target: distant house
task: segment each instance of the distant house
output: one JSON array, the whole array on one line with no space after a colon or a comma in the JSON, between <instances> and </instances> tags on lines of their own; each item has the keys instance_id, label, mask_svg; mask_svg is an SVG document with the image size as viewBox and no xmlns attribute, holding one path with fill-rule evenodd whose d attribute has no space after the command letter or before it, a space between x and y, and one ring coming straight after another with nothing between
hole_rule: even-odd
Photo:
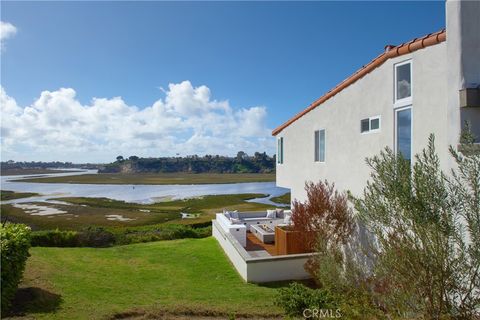
<instances>
[{"instance_id":1,"label":"distant house","mask_svg":"<svg viewBox=\"0 0 480 320\"><path fill-rule=\"evenodd\" d=\"M446 29L410 41L396 46L387 45L384 52L314 102L304 110L274 130L273 134L277 140L277 185L291 189L292 199L306 200L305 181L327 180L335 183L339 190L349 190L358 195L364 188L371 172L365 162L366 158L374 155L387 146L409 158L425 147L430 133L435 133L437 150L444 169L454 166L448 151L449 145L457 146L462 125L466 120L470 122L474 133L480 138L480 1L448 1L446 3Z\"/></svg>"}]
</instances>

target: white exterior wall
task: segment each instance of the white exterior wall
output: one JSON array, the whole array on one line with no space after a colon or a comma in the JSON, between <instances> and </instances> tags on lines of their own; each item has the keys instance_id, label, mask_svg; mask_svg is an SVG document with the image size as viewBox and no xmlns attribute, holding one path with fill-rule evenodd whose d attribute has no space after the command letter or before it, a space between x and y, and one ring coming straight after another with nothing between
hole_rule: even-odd
<instances>
[{"instance_id":1,"label":"white exterior wall","mask_svg":"<svg viewBox=\"0 0 480 320\"><path fill-rule=\"evenodd\" d=\"M449 0L446 2L447 48L447 53L449 65L448 70L448 110L449 108L448 122L449 126L455 126L458 122L463 125L464 121L469 121L472 125L472 131L477 137L477 143L480 137L480 108L459 108L459 102L458 91L467 88L480 88L480 1L465 1ZM457 135L460 134L460 127L458 129ZM458 141L452 140L452 145Z\"/></svg>"},{"instance_id":2,"label":"white exterior wall","mask_svg":"<svg viewBox=\"0 0 480 320\"><path fill-rule=\"evenodd\" d=\"M212 224L212 234L217 240L239 274L245 281L257 283L277 281L307 279L311 277L305 270L304 265L312 254L298 254L266 257L256 258L252 258L236 239L229 233L225 232L217 221L213 219Z\"/></svg>"},{"instance_id":3,"label":"white exterior wall","mask_svg":"<svg viewBox=\"0 0 480 320\"><path fill-rule=\"evenodd\" d=\"M393 149L395 141L394 130L394 64L411 59L412 63L412 154L418 153L426 146L429 134L435 133L438 153L445 169L449 166L448 147L452 132L458 138L459 127L452 130L452 124L447 125L447 46L444 42L387 61L379 67L299 119L279 133L276 138L284 137L284 164L277 164L277 185L291 189L293 199L304 201L306 196L304 189L305 181L317 182L325 179L336 184L338 190L349 190L355 195L360 195L364 188L371 172L364 160L376 154L387 146ZM314 162L314 130L326 129L326 163ZM360 120L378 115L382 118L380 132L360 134Z\"/></svg>"}]
</instances>

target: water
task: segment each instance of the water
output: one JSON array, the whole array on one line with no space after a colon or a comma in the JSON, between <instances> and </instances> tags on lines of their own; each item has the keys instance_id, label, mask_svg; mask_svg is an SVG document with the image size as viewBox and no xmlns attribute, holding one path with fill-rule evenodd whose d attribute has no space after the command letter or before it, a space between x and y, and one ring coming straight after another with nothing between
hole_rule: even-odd
<instances>
[{"instance_id":1,"label":"water","mask_svg":"<svg viewBox=\"0 0 480 320\"><path fill-rule=\"evenodd\" d=\"M1 176L1 189L22 192L33 192L41 194L40 196L18 199L2 202L3 203L48 202L52 202L51 198L74 197L102 197L129 202L140 203L151 203L168 199L178 199L210 195L257 193L268 194L268 197L249 200L249 201L267 204L278 205L270 200L270 198L284 194L289 190L277 187L274 182L241 183L227 184L178 185L124 185L90 184L47 183L17 182L11 180L18 180L26 178L46 176L67 176L85 174L97 174L96 170L83 170L80 172L28 175L20 176Z\"/></svg>"}]
</instances>

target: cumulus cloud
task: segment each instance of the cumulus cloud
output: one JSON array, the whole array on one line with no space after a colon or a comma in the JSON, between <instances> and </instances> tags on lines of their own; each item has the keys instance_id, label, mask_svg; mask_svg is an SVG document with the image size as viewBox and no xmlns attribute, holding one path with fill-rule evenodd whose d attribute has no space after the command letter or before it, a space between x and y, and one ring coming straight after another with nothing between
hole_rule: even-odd
<instances>
[{"instance_id":1,"label":"cumulus cloud","mask_svg":"<svg viewBox=\"0 0 480 320\"><path fill-rule=\"evenodd\" d=\"M150 106L143 108L126 104L121 97L107 98L95 98L86 106L78 101L75 90L70 88L62 88L56 91L43 91L37 99L29 106L21 107L1 88L0 92L2 148L2 159L10 158L30 160L39 159L45 160L92 161L110 161L118 155L159 156L202 154L210 154L233 155L240 150L252 153L256 151L272 152L274 143L270 137L270 131L265 124L267 114L265 106L258 106L237 109L231 106L228 101L219 101L212 99L210 89L205 86L194 87L188 80L177 84L170 84L165 92L165 97L156 101Z\"/></svg>"},{"instance_id":2,"label":"cumulus cloud","mask_svg":"<svg viewBox=\"0 0 480 320\"><path fill-rule=\"evenodd\" d=\"M13 37L16 33L17 32L17 28L13 25L11 23L0 21L0 43L1 49L4 49L6 39Z\"/></svg>"}]
</instances>

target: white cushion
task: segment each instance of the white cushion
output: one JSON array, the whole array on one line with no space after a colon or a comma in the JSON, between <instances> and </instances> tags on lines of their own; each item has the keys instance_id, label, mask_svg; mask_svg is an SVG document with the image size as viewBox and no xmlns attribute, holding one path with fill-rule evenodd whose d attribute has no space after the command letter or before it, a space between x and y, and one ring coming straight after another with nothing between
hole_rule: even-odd
<instances>
[{"instance_id":1,"label":"white cushion","mask_svg":"<svg viewBox=\"0 0 480 320\"><path fill-rule=\"evenodd\" d=\"M284 217L284 223L289 225L290 223L291 225L291 214L286 213Z\"/></svg>"},{"instance_id":2,"label":"white cushion","mask_svg":"<svg viewBox=\"0 0 480 320\"><path fill-rule=\"evenodd\" d=\"M230 211L229 214L230 212L230 217L235 219L239 219L238 211L236 210L234 211Z\"/></svg>"},{"instance_id":3,"label":"white cushion","mask_svg":"<svg viewBox=\"0 0 480 320\"><path fill-rule=\"evenodd\" d=\"M270 218L264 217L262 218L247 218L241 219L244 221L266 221L270 220Z\"/></svg>"},{"instance_id":4,"label":"white cushion","mask_svg":"<svg viewBox=\"0 0 480 320\"><path fill-rule=\"evenodd\" d=\"M233 224L240 224L241 222L241 220L236 218L230 218L230 220L232 223Z\"/></svg>"},{"instance_id":5,"label":"white cushion","mask_svg":"<svg viewBox=\"0 0 480 320\"><path fill-rule=\"evenodd\" d=\"M276 217L276 210L267 210L267 213L266 218L275 219Z\"/></svg>"}]
</instances>

